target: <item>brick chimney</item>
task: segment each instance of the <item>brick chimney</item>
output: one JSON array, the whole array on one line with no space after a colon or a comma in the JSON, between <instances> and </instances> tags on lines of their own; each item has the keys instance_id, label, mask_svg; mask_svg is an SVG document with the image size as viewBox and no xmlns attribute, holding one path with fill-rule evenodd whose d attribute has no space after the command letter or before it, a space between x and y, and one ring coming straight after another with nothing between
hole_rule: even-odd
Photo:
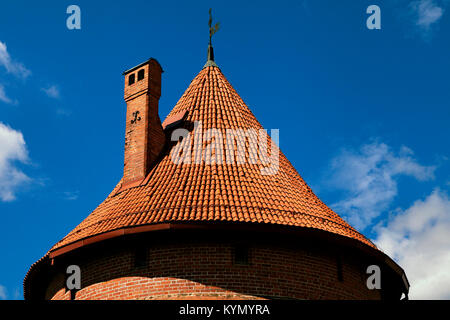
<instances>
[{"instance_id":1,"label":"brick chimney","mask_svg":"<svg viewBox=\"0 0 450 320\"><path fill-rule=\"evenodd\" d=\"M161 93L161 75L163 71L157 60L152 58L124 72L125 80L124 98L127 104L126 121L125 146L124 167L123 182L122 189L140 184L145 178L164 146L165 141L165 137L158 112L158 106Z\"/></svg>"}]
</instances>

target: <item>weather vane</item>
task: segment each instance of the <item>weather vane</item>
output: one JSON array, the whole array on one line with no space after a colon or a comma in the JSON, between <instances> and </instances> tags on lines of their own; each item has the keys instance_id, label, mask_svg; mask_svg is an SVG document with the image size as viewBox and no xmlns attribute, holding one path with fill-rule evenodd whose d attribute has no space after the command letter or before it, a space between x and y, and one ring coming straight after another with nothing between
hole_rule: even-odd
<instances>
[{"instance_id":1,"label":"weather vane","mask_svg":"<svg viewBox=\"0 0 450 320\"><path fill-rule=\"evenodd\" d=\"M210 7L209 12L209 45L211 45L211 39L214 34L219 30L219 22L217 22L212 28L212 10Z\"/></svg>"}]
</instances>

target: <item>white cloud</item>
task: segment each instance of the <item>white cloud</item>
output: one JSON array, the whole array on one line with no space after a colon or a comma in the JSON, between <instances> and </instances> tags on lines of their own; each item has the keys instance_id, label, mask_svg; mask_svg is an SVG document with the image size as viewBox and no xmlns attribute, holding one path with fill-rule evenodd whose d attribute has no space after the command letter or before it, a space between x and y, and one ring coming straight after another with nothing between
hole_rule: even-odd
<instances>
[{"instance_id":1,"label":"white cloud","mask_svg":"<svg viewBox=\"0 0 450 320\"><path fill-rule=\"evenodd\" d=\"M14 300L18 300L20 299L22 295L21 296L21 292L19 288L15 288L13 296L14 296Z\"/></svg>"},{"instance_id":2,"label":"white cloud","mask_svg":"<svg viewBox=\"0 0 450 320\"><path fill-rule=\"evenodd\" d=\"M68 201L77 200L79 197L79 191L65 191L67 192L63 192L63 196L65 200L70 200Z\"/></svg>"},{"instance_id":3,"label":"white cloud","mask_svg":"<svg viewBox=\"0 0 450 320\"><path fill-rule=\"evenodd\" d=\"M55 98L56 99L60 97L60 93L58 87L55 85L53 85L46 88L42 88L42 92L43 90L47 96L51 98Z\"/></svg>"},{"instance_id":4,"label":"white cloud","mask_svg":"<svg viewBox=\"0 0 450 320\"><path fill-rule=\"evenodd\" d=\"M0 122L0 201L11 201L15 199L15 194L18 188L31 180L31 179L16 166L17 162L26 163L28 162L28 154L25 141L21 132L15 130Z\"/></svg>"},{"instance_id":5,"label":"white cloud","mask_svg":"<svg viewBox=\"0 0 450 320\"><path fill-rule=\"evenodd\" d=\"M450 299L450 200L447 194L438 190L436 190L424 200L418 200L411 207L404 211L399 210L396 215L385 225L377 226L377 239L373 241L386 253L399 263L405 272L411 285L410 292L410 299Z\"/></svg>"},{"instance_id":6,"label":"white cloud","mask_svg":"<svg viewBox=\"0 0 450 320\"><path fill-rule=\"evenodd\" d=\"M4 286L0 285L0 300L6 300L7 298L7 290Z\"/></svg>"},{"instance_id":7,"label":"white cloud","mask_svg":"<svg viewBox=\"0 0 450 320\"><path fill-rule=\"evenodd\" d=\"M435 166L422 166L412 157L413 153L408 147L402 147L399 152L395 153L384 143L376 142L362 146L359 150L344 150L331 161L330 172L326 182L333 188L344 191L345 195L343 199L331 206L354 226L360 229L364 229L377 217L383 212L388 209L398 192L397 187L397 179L400 175L413 177L418 180L422 181L434 178Z\"/></svg>"},{"instance_id":8,"label":"white cloud","mask_svg":"<svg viewBox=\"0 0 450 320\"><path fill-rule=\"evenodd\" d=\"M427 29L433 24L439 21L443 15L444 11L443 7L438 6L433 0L420 0L412 3L412 7L415 12L417 16L416 24L421 27Z\"/></svg>"},{"instance_id":9,"label":"white cloud","mask_svg":"<svg viewBox=\"0 0 450 320\"><path fill-rule=\"evenodd\" d=\"M3 85L0 84L0 101L2 101L8 104L15 104L16 102L11 99L6 95Z\"/></svg>"},{"instance_id":10,"label":"white cloud","mask_svg":"<svg viewBox=\"0 0 450 320\"><path fill-rule=\"evenodd\" d=\"M6 44L0 41L0 65L4 66L8 73L10 73L16 76L16 77L24 79L31 75L31 71L29 70L21 63L14 61L13 60L7 50L7 48Z\"/></svg>"},{"instance_id":11,"label":"white cloud","mask_svg":"<svg viewBox=\"0 0 450 320\"><path fill-rule=\"evenodd\" d=\"M57 115L62 116L70 116L72 113L72 111L68 109L62 108L58 108L56 111Z\"/></svg>"},{"instance_id":12,"label":"white cloud","mask_svg":"<svg viewBox=\"0 0 450 320\"><path fill-rule=\"evenodd\" d=\"M447 0L417 0L410 3L410 14L412 18L414 23L417 27L417 30L422 37L426 40L430 39L432 35L432 30L437 26L443 15L445 11L445 7L450 2Z\"/></svg>"}]
</instances>

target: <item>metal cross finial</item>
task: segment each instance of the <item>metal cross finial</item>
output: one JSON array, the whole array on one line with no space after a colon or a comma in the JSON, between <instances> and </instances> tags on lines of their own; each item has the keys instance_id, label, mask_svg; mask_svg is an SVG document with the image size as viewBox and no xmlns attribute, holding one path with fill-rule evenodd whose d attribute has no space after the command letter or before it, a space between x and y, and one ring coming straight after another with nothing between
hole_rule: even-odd
<instances>
[{"instance_id":1,"label":"metal cross finial","mask_svg":"<svg viewBox=\"0 0 450 320\"><path fill-rule=\"evenodd\" d=\"M214 34L219 30L219 22L214 25L214 27L212 27L212 10L210 7L209 12L209 45L211 45L211 39Z\"/></svg>"}]
</instances>

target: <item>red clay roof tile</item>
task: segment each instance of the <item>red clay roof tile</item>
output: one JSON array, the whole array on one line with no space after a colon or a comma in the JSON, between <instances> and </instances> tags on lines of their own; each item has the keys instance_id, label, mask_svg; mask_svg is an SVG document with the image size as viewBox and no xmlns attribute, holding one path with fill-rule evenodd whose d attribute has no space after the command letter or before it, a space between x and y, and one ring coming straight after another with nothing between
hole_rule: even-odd
<instances>
[{"instance_id":1,"label":"red clay roof tile","mask_svg":"<svg viewBox=\"0 0 450 320\"><path fill-rule=\"evenodd\" d=\"M371 242L345 222L341 217L326 206L311 190L280 150L279 157L279 171L274 175L261 175L259 164L244 163L240 165L220 164L174 164L168 150L151 170L145 184L119 192L122 182L119 182L111 194L83 221L72 231L54 246L51 251L88 237L122 228L150 224L173 222L206 221L251 222L314 228L356 239L370 246L375 247ZM205 67L194 79L166 119L166 123L185 117L184 123L202 122L203 129L218 128L225 134L225 129L263 129L261 125L222 73L218 67Z\"/></svg>"}]
</instances>

